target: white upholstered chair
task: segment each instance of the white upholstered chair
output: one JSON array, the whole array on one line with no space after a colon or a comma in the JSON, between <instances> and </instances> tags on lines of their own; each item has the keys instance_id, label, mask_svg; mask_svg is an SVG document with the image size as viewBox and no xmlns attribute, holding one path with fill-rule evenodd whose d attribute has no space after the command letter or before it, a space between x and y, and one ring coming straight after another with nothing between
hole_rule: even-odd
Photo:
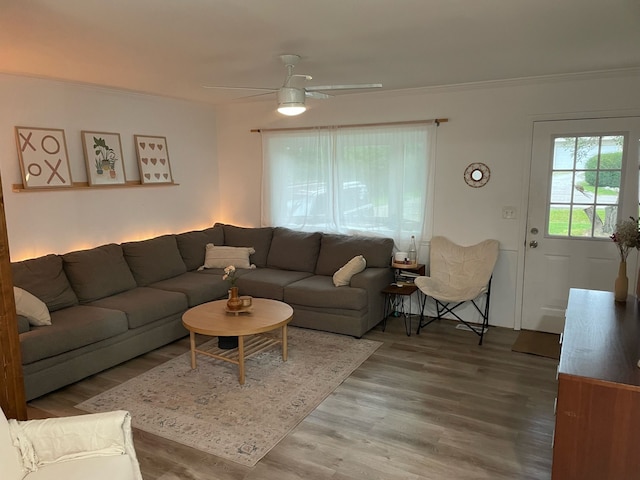
<instances>
[{"instance_id":1,"label":"white upholstered chair","mask_svg":"<svg viewBox=\"0 0 640 480\"><path fill-rule=\"evenodd\" d=\"M471 246L464 246L458 245L441 236L432 237L430 252L430 276L423 276L415 278L415 284L424 295L422 300L420 321L417 332L419 334L421 329L435 320L442 318L446 315L451 315L464 324L480 337L478 344L482 345L483 336L488 326L491 281L494 268L498 257L499 245L498 240L487 240ZM454 310L470 301L482 318L481 324L462 319ZM436 317L425 322L424 311L428 297L434 298L436 306ZM484 297L485 301L483 307L480 300Z\"/></svg>"},{"instance_id":2,"label":"white upholstered chair","mask_svg":"<svg viewBox=\"0 0 640 480\"><path fill-rule=\"evenodd\" d=\"M0 479L5 480L88 480L142 480L141 474L132 439L130 414L122 411L39 420L19 421L7 419L0 409Z\"/></svg>"}]
</instances>

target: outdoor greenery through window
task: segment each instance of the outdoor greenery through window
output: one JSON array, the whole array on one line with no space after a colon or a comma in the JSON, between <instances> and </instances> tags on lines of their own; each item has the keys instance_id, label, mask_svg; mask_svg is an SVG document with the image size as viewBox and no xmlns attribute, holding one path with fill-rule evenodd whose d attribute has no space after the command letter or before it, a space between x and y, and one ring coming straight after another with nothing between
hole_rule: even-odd
<instances>
[{"instance_id":1,"label":"outdoor greenery through window","mask_svg":"<svg viewBox=\"0 0 640 480\"><path fill-rule=\"evenodd\" d=\"M298 230L381 235L394 238L399 248L407 247L411 234L419 238L425 234L425 219L428 212L430 155L435 136L435 125L419 123L364 127L342 127L263 132L263 155L264 159L263 182L263 221L265 225L282 226Z\"/></svg>"},{"instance_id":2,"label":"outdoor greenery through window","mask_svg":"<svg viewBox=\"0 0 640 480\"><path fill-rule=\"evenodd\" d=\"M553 154L553 165L551 175L551 190L548 214L548 223L547 234L554 236L608 238L615 229L618 218L618 208L621 197L624 135L592 135L590 136L562 136L554 139Z\"/></svg>"}]
</instances>

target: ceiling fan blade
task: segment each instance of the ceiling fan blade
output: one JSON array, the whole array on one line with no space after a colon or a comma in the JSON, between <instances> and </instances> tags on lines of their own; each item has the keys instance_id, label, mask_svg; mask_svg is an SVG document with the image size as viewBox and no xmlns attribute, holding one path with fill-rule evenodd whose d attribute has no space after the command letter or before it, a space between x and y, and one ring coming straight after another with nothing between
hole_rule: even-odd
<instances>
[{"instance_id":1,"label":"ceiling fan blade","mask_svg":"<svg viewBox=\"0 0 640 480\"><path fill-rule=\"evenodd\" d=\"M371 84L356 84L336 85L314 86L310 86L306 87L307 91L334 90L353 89L362 89L381 88L383 84L379 83L373 83Z\"/></svg>"},{"instance_id":2,"label":"ceiling fan blade","mask_svg":"<svg viewBox=\"0 0 640 480\"><path fill-rule=\"evenodd\" d=\"M305 91L305 95L307 98L320 99L326 99L331 97L332 96L325 93L313 91L309 92L310 91Z\"/></svg>"},{"instance_id":3,"label":"ceiling fan blade","mask_svg":"<svg viewBox=\"0 0 640 480\"><path fill-rule=\"evenodd\" d=\"M244 87L222 86L216 86L202 85L202 88L211 89L218 89L241 90L248 90L259 91L276 92L279 90L277 89L271 88L249 87Z\"/></svg>"},{"instance_id":4,"label":"ceiling fan blade","mask_svg":"<svg viewBox=\"0 0 640 480\"><path fill-rule=\"evenodd\" d=\"M259 93L251 95L247 95L236 98L236 100L243 100L267 95L271 95L275 93L275 91L269 91L267 92Z\"/></svg>"}]
</instances>

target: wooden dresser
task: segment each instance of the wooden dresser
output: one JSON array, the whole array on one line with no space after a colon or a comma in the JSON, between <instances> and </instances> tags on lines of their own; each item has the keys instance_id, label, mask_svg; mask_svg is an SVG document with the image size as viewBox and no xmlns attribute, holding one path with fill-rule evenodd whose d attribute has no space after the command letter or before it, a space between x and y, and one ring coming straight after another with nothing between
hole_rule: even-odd
<instances>
[{"instance_id":1,"label":"wooden dresser","mask_svg":"<svg viewBox=\"0 0 640 480\"><path fill-rule=\"evenodd\" d=\"M615 303L613 293L571 288L568 305L558 375L558 390L552 473L552 480L627 480L640 479L640 369L637 365L640 355L640 309L635 297L631 295L625 304Z\"/></svg>"}]
</instances>

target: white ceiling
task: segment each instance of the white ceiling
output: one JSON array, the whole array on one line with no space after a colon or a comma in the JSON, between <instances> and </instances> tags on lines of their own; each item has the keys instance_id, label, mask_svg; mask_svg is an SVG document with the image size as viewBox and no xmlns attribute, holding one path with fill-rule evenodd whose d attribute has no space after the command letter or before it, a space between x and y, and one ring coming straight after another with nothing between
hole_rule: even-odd
<instances>
[{"instance_id":1,"label":"white ceiling","mask_svg":"<svg viewBox=\"0 0 640 480\"><path fill-rule=\"evenodd\" d=\"M202 84L279 88L285 73L278 56L286 52L303 56L295 72L314 75L308 85L383 82L385 90L391 90L548 75L640 67L640 0L0 0L0 72L88 83L218 104L258 92L202 89Z\"/></svg>"}]
</instances>

